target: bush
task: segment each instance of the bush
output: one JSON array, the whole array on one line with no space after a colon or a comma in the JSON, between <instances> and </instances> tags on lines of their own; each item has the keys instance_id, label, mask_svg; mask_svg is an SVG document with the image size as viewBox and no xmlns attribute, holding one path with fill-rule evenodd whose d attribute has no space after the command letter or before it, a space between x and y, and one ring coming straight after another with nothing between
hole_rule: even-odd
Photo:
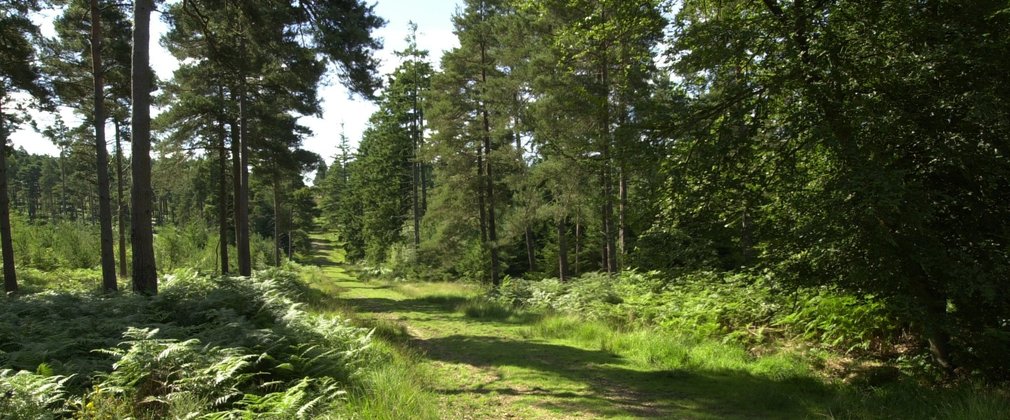
<instances>
[{"instance_id":1,"label":"bush","mask_svg":"<svg viewBox=\"0 0 1010 420\"><path fill-rule=\"evenodd\" d=\"M100 264L99 230L97 225L91 225L80 222L63 221L47 224L31 224L18 215L13 214L11 219L14 249L16 264L20 267L29 267L45 270L52 270L58 268L80 269L93 268Z\"/></svg>"},{"instance_id":2,"label":"bush","mask_svg":"<svg viewBox=\"0 0 1010 420\"><path fill-rule=\"evenodd\" d=\"M494 297L500 303L529 309L576 313L591 319L600 319L619 325L646 327L658 326L666 330L701 337L719 337L750 344L761 343L775 336L790 336L828 347L848 351L859 349L878 349L900 334L897 321L883 302L871 296L857 296L828 288L782 289L769 276L740 273L695 272L667 280L658 272L626 271L614 276L592 272L567 282L551 279L536 281L506 278Z\"/></svg>"}]
</instances>

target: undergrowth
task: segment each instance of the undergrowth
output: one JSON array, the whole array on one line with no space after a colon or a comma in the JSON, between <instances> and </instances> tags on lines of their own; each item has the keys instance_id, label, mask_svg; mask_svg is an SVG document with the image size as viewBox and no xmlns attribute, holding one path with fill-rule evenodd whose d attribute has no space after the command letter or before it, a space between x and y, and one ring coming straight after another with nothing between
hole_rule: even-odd
<instances>
[{"instance_id":1,"label":"undergrowth","mask_svg":"<svg viewBox=\"0 0 1010 420\"><path fill-rule=\"evenodd\" d=\"M951 385L929 383L916 375L905 375L895 368L896 360L883 363L876 359L903 338L885 304L872 296L857 296L826 288L791 290L778 290L769 279L737 274L722 276L712 273L698 273L667 281L656 273L625 272L617 276L591 274L566 282L550 279L539 281L506 278L499 291L460 306L458 310L471 318L515 319L528 311L541 314L526 331L533 338L563 340L617 355L644 369L685 375L685 382L698 375L741 374L766 381L767 392L740 392L741 398L759 395L746 405L774 411L776 405L795 398L817 403L819 413L829 418L928 418L951 419L1003 418L1010 410L1007 388L974 381ZM833 371L827 365L845 364L846 359L849 365ZM733 395L737 395L733 389L722 389Z\"/></svg>"},{"instance_id":2,"label":"undergrowth","mask_svg":"<svg viewBox=\"0 0 1010 420\"><path fill-rule=\"evenodd\" d=\"M627 271L614 276L592 272L565 283L553 278L540 281L506 278L494 299L502 304L528 309L576 313L588 318L606 320L618 325L653 327L700 337L715 337L751 345L756 345L782 338L797 339L818 347L849 353L864 353L888 347L901 338L900 325L879 298L870 295L858 296L827 288L786 289L780 287L770 278L759 275L698 272L671 279L654 272Z\"/></svg>"},{"instance_id":3,"label":"undergrowth","mask_svg":"<svg viewBox=\"0 0 1010 420\"><path fill-rule=\"evenodd\" d=\"M350 402L378 380L391 359L388 352L376 349L369 329L358 327L339 317L309 313L299 301L308 288L292 270L272 269L256 273L252 278L212 278L181 270L163 278L162 293L150 299L126 293L106 295L90 291L45 291L0 300L0 378L0 410L5 418L38 418L72 416L106 418L190 418L201 415L210 418L255 417L282 418L312 418L349 415L354 409Z\"/></svg>"}]
</instances>

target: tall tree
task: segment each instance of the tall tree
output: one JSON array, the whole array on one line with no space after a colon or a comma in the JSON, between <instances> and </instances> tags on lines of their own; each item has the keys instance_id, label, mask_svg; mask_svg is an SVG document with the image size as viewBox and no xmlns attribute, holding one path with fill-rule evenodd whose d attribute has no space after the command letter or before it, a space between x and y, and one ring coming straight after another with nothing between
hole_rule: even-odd
<instances>
[{"instance_id":1,"label":"tall tree","mask_svg":"<svg viewBox=\"0 0 1010 420\"><path fill-rule=\"evenodd\" d=\"M443 72L433 78L429 113L432 128L436 133L432 139L432 153L438 154L437 159L441 160L442 180L455 179L454 183L444 183L437 188L470 190L477 199L475 207L482 246L488 258L485 264L488 281L497 286L500 279L500 255L498 239L498 204L496 189L503 178L496 175L499 145L503 136L496 129L496 116L492 115L494 104L494 80L501 77L494 52L499 39L494 36L495 20L506 12L503 2L477 0L466 2L465 6L453 20L461 46L448 52L442 58ZM476 177L462 174L448 172L461 170L476 173ZM469 166L457 166L456 160ZM458 154L450 160L449 153Z\"/></svg>"},{"instance_id":2,"label":"tall tree","mask_svg":"<svg viewBox=\"0 0 1010 420\"><path fill-rule=\"evenodd\" d=\"M25 1L7 0L0 2L0 148L0 227L0 246L2 253L4 288L6 293L16 293L18 288L14 259L10 222L10 197L8 188L7 157L7 145L9 133L24 120L13 113L16 109L10 96L16 92L26 92L39 103L48 104L49 93L43 85L41 72L36 60L36 52L32 41L39 36L38 29L27 17L30 12L38 10L39 4L35 1Z\"/></svg>"},{"instance_id":3,"label":"tall tree","mask_svg":"<svg viewBox=\"0 0 1010 420\"><path fill-rule=\"evenodd\" d=\"M427 50L417 49L417 24L409 22L408 49L395 53L405 60L394 75L401 88L408 91L400 93L405 101L407 107L406 111L409 116L413 151L412 162L412 188L411 199L413 226L413 239L415 250L420 245L421 231L421 219L426 208L426 197L427 191L424 159L420 156L424 141L424 115L421 102L430 86L430 79L432 71L431 65L425 60L428 54Z\"/></svg>"},{"instance_id":4,"label":"tall tree","mask_svg":"<svg viewBox=\"0 0 1010 420\"><path fill-rule=\"evenodd\" d=\"M582 92L589 106L583 109L593 117L596 132L592 140L601 191L600 208L603 241L604 268L612 274L619 269L621 255L626 249L626 219L629 161L633 160L631 143L641 137L630 127L636 98L648 97L648 84L654 69L654 49L662 37L666 22L661 13L659 1L652 0L643 2L608 1L540 2L533 6L542 12L538 15L553 28L553 66L559 72L574 76L562 78L552 84L570 91ZM570 93L554 92L564 97ZM615 221L615 203L618 211Z\"/></svg>"},{"instance_id":5,"label":"tall tree","mask_svg":"<svg viewBox=\"0 0 1010 420\"><path fill-rule=\"evenodd\" d=\"M692 187L675 194L669 211L678 227L703 217L689 205L705 199L694 194L733 199L752 227L747 236L763 251L757 259L794 282L829 283L886 297L895 311L916 329L941 371L981 363L992 346L1005 346L1006 340L995 338L997 320L1008 312L1006 301L984 291L1006 286L1006 271L1007 206L1008 161L998 144L1007 144L1006 123L1008 97L1005 72L1008 16L1004 2L975 2L970 10L943 2L902 1L873 4L852 1L820 2L766 0L761 2L686 2L677 17L675 40L671 52L683 90L693 97L681 144L671 156L693 168L681 185ZM702 181L711 173L724 185L760 186L760 194L748 194L748 188L727 190ZM721 171L701 171L696 162Z\"/></svg>"},{"instance_id":6,"label":"tall tree","mask_svg":"<svg viewBox=\"0 0 1010 420\"><path fill-rule=\"evenodd\" d=\"M106 120L105 103L105 72L102 62L102 54L103 39L101 10L98 0L90 0L91 33L90 35L94 97L93 122L95 131L96 165L98 184L101 260L103 282L103 289L107 291L114 291L118 289L115 265L115 258L113 254L113 241L110 184L108 170L108 156L105 131Z\"/></svg>"},{"instance_id":7,"label":"tall tree","mask_svg":"<svg viewBox=\"0 0 1010 420\"><path fill-rule=\"evenodd\" d=\"M150 16L154 6L153 0L135 0L134 7L133 51L131 71L132 89L132 101L131 132L133 137L131 145L133 163L131 167L133 183L131 191L131 237L133 269L132 274L132 287L135 292L147 295L157 294L158 286L153 243L153 189L151 185L151 138L150 93L153 86L153 73L150 67Z\"/></svg>"},{"instance_id":8,"label":"tall tree","mask_svg":"<svg viewBox=\"0 0 1010 420\"><path fill-rule=\"evenodd\" d=\"M371 37L371 31L384 23L374 14L372 8L357 0L345 2L305 1L294 3L248 3L236 4L214 0L188 0L176 6L172 14L177 39L183 40L194 34L202 49L179 49L178 57L212 57L231 77L230 89L239 106L232 131L237 133L237 142L233 139L233 158L238 169L235 174L235 213L238 268L241 275L251 275L251 256L249 246L249 174L250 155L258 145L252 137L256 131L250 112L254 106L250 99L265 87L259 78L269 71L280 71L293 65L301 66L318 61L311 51L329 59L336 65L339 79L354 92L370 97L379 83L374 73L377 63L371 53L382 45ZM317 107L313 89L306 106Z\"/></svg>"},{"instance_id":9,"label":"tall tree","mask_svg":"<svg viewBox=\"0 0 1010 420\"><path fill-rule=\"evenodd\" d=\"M94 137L96 186L99 211L101 264L103 290L112 291L117 290L113 242L112 217L106 130L108 103L115 107L120 102L107 100L107 89L115 101L129 95L128 78L125 71L129 66L129 47L130 28L124 12L118 5L104 4L97 0L66 0L63 15L58 18L55 25L59 38L50 44L51 55L44 60L55 74L60 75L54 87L62 102L73 107L89 121ZM90 85L90 96L87 92L85 84Z\"/></svg>"}]
</instances>

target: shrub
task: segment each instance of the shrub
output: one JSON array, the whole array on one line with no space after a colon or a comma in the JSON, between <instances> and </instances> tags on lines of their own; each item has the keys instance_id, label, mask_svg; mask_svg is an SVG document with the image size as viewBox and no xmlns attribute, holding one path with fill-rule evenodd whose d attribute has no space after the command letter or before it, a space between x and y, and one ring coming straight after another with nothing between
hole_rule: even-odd
<instances>
[{"instance_id":1,"label":"shrub","mask_svg":"<svg viewBox=\"0 0 1010 420\"><path fill-rule=\"evenodd\" d=\"M590 273L567 282L551 279L536 281L507 278L493 297L500 303L529 309L576 313L591 319L602 319L617 325L654 327L700 337L720 337L745 343L756 344L777 336L787 335L845 351L878 348L899 335L898 324L885 303L872 296L857 296L829 288L807 288L790 290L779 287L771 276L743 273L693 272L668 280L658 272L626 271L614 276L598 273Z\"/></svg>"}]
</instances>

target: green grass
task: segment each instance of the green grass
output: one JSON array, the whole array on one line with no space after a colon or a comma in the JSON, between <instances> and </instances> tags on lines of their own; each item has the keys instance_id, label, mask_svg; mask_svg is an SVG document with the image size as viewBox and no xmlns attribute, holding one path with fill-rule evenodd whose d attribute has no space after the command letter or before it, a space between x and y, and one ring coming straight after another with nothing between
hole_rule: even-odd
<instances>
[{"instance_id":1,"label":"green grass","mask_svg":"<svg viewBox=\"0 0 1010 420\"><path fill-rule=\"evenodd\" d=\"M830 354L804 352L802 346L764 346L759 354L735 340L617 323L556 311L526 311L485 298L486 288L463 283L358 280L354 268L342 263L342 254L336 246L323 245L327 257L310 282L321 296L317 310L339 312L370 329L390 356L389 368L373 372L368 391L351 397L349 404L365 418L427 418L633 418L650 417L712 419L735 418L950 418L999 418L1007 413L1007 393L990 387L967 385L950 388L924 386L904 379L878 387L850 384L828 377L822 368ZM317 241L333 240L316 236Z\"/></svg>"}]
</instances>

